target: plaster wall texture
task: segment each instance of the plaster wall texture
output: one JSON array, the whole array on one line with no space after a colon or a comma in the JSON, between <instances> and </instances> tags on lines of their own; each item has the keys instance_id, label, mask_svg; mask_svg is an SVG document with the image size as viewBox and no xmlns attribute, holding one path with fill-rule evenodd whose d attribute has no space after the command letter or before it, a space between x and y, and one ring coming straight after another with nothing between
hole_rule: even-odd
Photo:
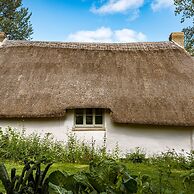
<instances>
[{"instance_id":1,"label":"plaster wall texture","mask_svg":"<svg viewBox=\"0 0 194 194\"><path fill-rule=\"evenodd\" d=\"M107 111L105 114L105 127L106 131L73 131L76 135L78 139L83 140L89 143L92 143L92 140L95 140L95 145L99 146L103 145L104 137L106 137L107 149L110 150L114 149L118 141L119 147L122 153L128 152L133 150L137 147L143 148L147 154L151 154L158 153L162 151L166 151L169 149L174 149L179 153L183 148L185 151L189 151L193 149L194 139L194 129L190 127L180 127L164 126L142 125L118 124L112 122L110 115ZM72 129L74 129L74 114L72 110L68 110L65 118L57 119L35 119L17 120L9 119L0 120L0 127L5 128L9 126L16 129L20 130L25 129L27 135L34 132L39 134L42 136L46 133L52 133L55 138L60 141L66 141L68 133L72 132Z\"/></svg>"},{"instance_id":2,"label":"plaster wall texture","mask_svg":"<svg viewBox=\"0 0 194 194\"><path fill-rule=\"evenodd\" d=\"M183 149L188 152L191 150L194 143L194 130L190 128L184 127L161 126L143 125L116 124L112 122L108 116L106 125L107 127L107 144L108 148L113 147L116 143L114 142L118 141L119 147L121 148L122 152L126 152L133 151L135 147L139 147L144 149L147 154L155 154L160 152L174 149L178 152L181 152Z\"/></svg>"}]
</instances>

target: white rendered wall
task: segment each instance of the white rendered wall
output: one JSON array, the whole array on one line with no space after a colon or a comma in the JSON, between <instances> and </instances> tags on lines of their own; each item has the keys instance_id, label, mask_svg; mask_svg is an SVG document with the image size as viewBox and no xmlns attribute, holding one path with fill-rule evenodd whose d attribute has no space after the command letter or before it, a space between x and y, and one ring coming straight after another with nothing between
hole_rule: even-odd
<instances>
[{"instance_id":1,"label":"white rendered wall","mask_svg":"<svg viewBox=\"0 0 194 194\"><path fill-rule=\"evenodd\" d=\"M96 145L102 145L105 134L105 131L71 131L74 127L74 113L72 110L68 110L66 115L65 118L57 119L31 119L19 120L15 119L15 120L11 119L1 120L0 118L0 126L4 129L8 127L8 126L12 128L19 129L17 130L22 131L22 129L25 129L26 134L28 135L32 133L37 133L41 135L42 137L47 133L52 133L55 138L60 141L66 141L67 139L67 135L71 132L75 133L78 139L87 141L88 143L92 143L92 140L95 140Z\"/></svg>"},{"instance_id":2,"label":"white rendered wall","mask_svg":"<svg viewBox=\"0 0 194 194\"><path fill-rule=\"evenodd\" d=\"M194 131L192 128L182 127L172 127L152 126L138 125L118 124L112 123L109 113L105 113L105 125L106 131L73 131L79 139L84 140L91 144L92 139L96 141L96 145L103 145L104 137L106 135L106 141L108 150L114 149L118 141L120 149L124 152L128 152L132 150L136 147L140 147L144 149L148 154L158 153L170 149L174 149L179 152L183 149L186 151L190 151L193 147L194 141ZM68 110L65 118L61 119L47 120L49 119L38 119L34 120L30 119L24 120L0 120L0 127L5 128L9 126L20 130L25 129L27 134L30 134L34 132L38 133L43 136L46 133L52 133L57 140L63 141L67 141L67 134L73 130L74 126L74 116L73 111Z\"/></svg>"},{"instance_id":3,"label":"white rendered wall","mask_svg":"<svg viewBox=\"0 0 194 194\"><path fill-rule=\"evenodd\" d=\"M113 147L117 140L120 148L124 152L128 152L132 150L136 147L143 148L147 154L160 153L160 152L174 149L179 153L183 149L188 152L192 149L192 146L194 142L194 132L193 128L183 127L161 126L141 125L117 124L113 123L109 115L106 115L107 140L107 144L109 148ZM193 132L193 140L191 138Z\"/></svg>"}]
</instances>

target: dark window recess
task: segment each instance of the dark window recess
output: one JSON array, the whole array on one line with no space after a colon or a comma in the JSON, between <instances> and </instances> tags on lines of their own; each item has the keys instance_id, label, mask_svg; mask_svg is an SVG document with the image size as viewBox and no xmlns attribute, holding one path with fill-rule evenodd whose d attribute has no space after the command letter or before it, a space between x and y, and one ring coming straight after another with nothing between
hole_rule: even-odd
<instances>
[{"instance_id":1,"label":"dark window recess","mask_svg":"<svg viewBox=\"0 0 194 194\"><path fill-rule=\"evenodd\" d=\"M86 124L88 125L92 125L93 123L93 116L86 116Z\"/></svg>"},{"instance_id":2,"label":"dark window recess","mask_svg":"<svg viewBox=\"0 0 194 194\"><path fill-rule=\"evenodd\" d=\"M86 115L92 115L93 113L93 109L89 108L87 108L86 111Z\"/></svg>"},{"instance_id":3,"label":"dark window recess","mask_svg":"<svg viewBox=\"0 0 194 194\"><path fill-rule=\"evenodd\" d=\"M78 115L76 115L76 125L83 125L83 114L82 116Z\"/></svg>"},{"instance_id":4,"label":"dark window recess","mask_svg":"<svg viewBox=\"0 0 194 194\"><path fill-rule=\"evenodd\" d=\"M82 114L83 116L84 110L85 109L76 109L76 114Z\"/></svg>"},{"instance_id":5,"label":"dark window recess","mask_svg":"<svg viewBox=\"0 0 194 194\"><path fill-rule=\"evenodd\" d=\"M102 116L95 116L95 124L99 124L97 125L102 124L103 124L103 121Z\"/></svg>"},{"instance_id":6,"label":"dark window recess","mask_svg":"<svg viewBox=\"0 0 194 194\"><path fill-rule=\"evenodd\" d=\"M93 109L86 109L86 125L92 125L93 123Z\"/></svg>"},{"instance_id":7,"label":"dark window recess","mask_svg":"<svg viewBox=\"0 0 194 194\"><path fill-rule=\"evenodd\" d=\"M95 110L95 114L98 115L102 115L103 112L101 108L96 108Z\"/></svg>"},{"instance_id":8,"label":"dark window recess","mask_svg":"<svg viewBox=\"0 0 194 194\"><path fill-rule=\"evenodd\" d=\"M99 124L97 125L102 124L103 124L103 115L102 117L103 112L102 109L98 108L96 109L95 110L95 124Z\"/></svg>"},{"instance_id":9,"label":"dark window recess","mask_svg":"<svg viewBox=\"0 0 194 194\"><path fill-rule=\"evenodd\" d=\"M82 109L76 109L76 125L83 125L84 123L83 119L84 117L84 110Z\"/></svg>"},{"instance_id":10,"label":"dark window recess","mask_svg":"<svg viewBox=\"0 0 194 194\"><path fill-rule=\"evenodd\" d=\"M97 127L102 126L104 121L103 114L103 109L99 108L94 109L90 108L85 108L87 109L76 109L75 112L75 125L79 125L79 127L91 127L91 126L95 127L95 126Z\"/></svg>"}]
</instances>

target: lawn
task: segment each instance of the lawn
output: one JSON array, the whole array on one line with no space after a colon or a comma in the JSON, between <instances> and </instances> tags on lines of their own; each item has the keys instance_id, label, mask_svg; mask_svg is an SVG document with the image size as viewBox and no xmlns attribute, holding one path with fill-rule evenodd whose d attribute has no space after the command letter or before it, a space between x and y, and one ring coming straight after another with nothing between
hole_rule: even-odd
<instances>
[{"instance_id":1,"label":"lawn","mask_svg":"<svg viewBox=\"0 0 194 194\"><path fill-rule=\"evenodd\" d=\"M131 162L129 162L126 164L131 173L134 174L147 175L151 178L153 186L154 187L170 187L174 188L177 192L176 194L182 193L179 191L183 191L184 189L183 180L183 176L189 173L191 171L187 170L173 168L169 168L164 166L160 167L153 165L143 163L139 164L135 164ZM169 192L165 192L163 193L167 193ZM190 193L186 193L184 194L188 194Z\"/></svg>"},{"instance_id":2,"label":"lawn","mask_svg":"<svg viewBox=\"0 0 194 194\"><path fill-rule=\"evenodd\" d=\"M96 148L78 140L74 134L70 134L66 143L54 141L50 136L46 136L42 139L36 134L29 136L17 132L10 128L4 132L0 130L0 163L4 163L10 175L12 167L17 169L17 175L21 175L23 165L21 161L25 158L29 160L35 159L36 160L44 160L45 162L56 161L49 170L48 175L52 172L58 170L70 173L76 173L82 171L87 171L87 173L80 173L75 175L80 178L80 174L82 178L88 176L93 177L93 183L101 181L101 187L103 184L103 192L107 191L107 186L111 188L111 190L115 183L120 184L118 188L116 184L115 190L122 189L122 185L127 173L128 181L131 177L135 182L136 186L138 186L138 194L194 194L194 153L184 153L176 153L174 149L151 157L147 157L145 152L139 148L135 148L134 152L128 153L123 157L121 159L117 149L111 154L106 152L106 148L103 146L100 148ZM91 161L95 161L94 164L98 166L92 173L90 170L89 165ZM110 185L106 181L112 178L112 172L116 175ZM5 192L1 183L0 181L0 192ZM98 167L100 161L103 161L103 168ZM110 167L110 161L114 161L116 163ZM116 171L117 168L125 169L125 171ZM187 183L184 178L187 173ZM126 167L122 167L124 163ZM84 182L88 183L88 179Z\"/></svg>"},{"instance_id":3,"label":"lawn","mask_svg":"<svg viewBox=\"0 0 194 194\"><path fill-rule=\"evenodd\" d=\"M82 170L86 170L88 169L88 165L79 164L65 163L54 163L51 167L48 174L49 174L54 171L57 170L64 171L70 173L75 173ZM18 176L19 175L20 175L22 171L23 167L23 166L22 162L18 163L20 162L14 162L6 160L5 162L4 160L4 163L10 175L10 173L12 168L16 168ZM0 192L3 192L4 194L5 191L1 182L0 180ZM44 166L41 167L44 168Z\"/></svg>"},{"instance_id":4,"label":"lawn","mask_svg":"<svg viewBox=\"0 0 194 194\"><path fill-rule=\"evenodd\" d=\"M161 169L157 166L143 163L123 162L127 167L128 168L131 175L138 175L136 176L148 175L152 181L152 187L162 187L160 186L169 187L173 187L176 191L177 189L177 194L184 189L183 187L182 178L180 177L190 171L179 169L180 170L174 169L170 169L170 174L168 173L168 169L163 168ZM79 171L88 170L88 165L81 164L65 163L54 163L50 169L48 174L56 170L64 171L70 173L75 173ZM13 167L17 169L17 174L21 174L23 166L23 164L18 162L13 162L6 160L4 162L8 171L10 172ZM0 184L0 192L5 192L1 183ZM167 193L169 192L164 192Z\"/></svg>"}]
</instances>

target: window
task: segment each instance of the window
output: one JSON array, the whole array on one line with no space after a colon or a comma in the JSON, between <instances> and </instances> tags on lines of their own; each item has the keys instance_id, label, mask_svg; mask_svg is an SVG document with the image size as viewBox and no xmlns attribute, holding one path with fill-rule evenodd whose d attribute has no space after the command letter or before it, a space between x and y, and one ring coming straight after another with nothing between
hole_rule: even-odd
<instances>
[{"instance_id":1,"label":"window","mask_svg":"<svg viewBox=\"0 0 194 194\"><path fill-rule=\"evenodd\" d=\"M103 109L99 108L87 108L85 109L75 109L75 128L86 128L103 129L104 127L104 114Z\"/></svg>"}]
</instances>

